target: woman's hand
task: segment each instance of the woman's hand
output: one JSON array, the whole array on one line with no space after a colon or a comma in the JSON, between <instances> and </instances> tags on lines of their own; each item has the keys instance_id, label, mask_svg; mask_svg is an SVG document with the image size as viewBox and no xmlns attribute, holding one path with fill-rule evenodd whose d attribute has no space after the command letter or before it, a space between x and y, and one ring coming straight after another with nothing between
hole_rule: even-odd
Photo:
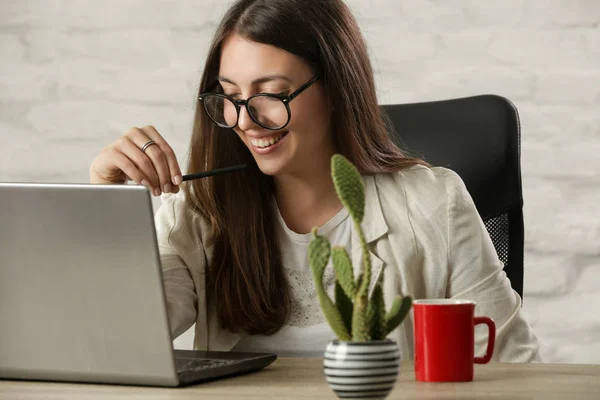
<instances>
[{"instance_id":1,"label":"woman's hand","mask_svg":"<svg viewBox=\"0 0 600 400\"><path fill-rule=\"evenodd\" d=\"M147 126L142 128L133 128L112 143L102 149L90 166L90 183L105 184L123 184L130 180L148 187L156 197L164 193L177 193L182 180L182 175L174 151L153 126ZM142 153L142 149L150 140L155 142L149 145Z\"/></svg>"}]
</instances>

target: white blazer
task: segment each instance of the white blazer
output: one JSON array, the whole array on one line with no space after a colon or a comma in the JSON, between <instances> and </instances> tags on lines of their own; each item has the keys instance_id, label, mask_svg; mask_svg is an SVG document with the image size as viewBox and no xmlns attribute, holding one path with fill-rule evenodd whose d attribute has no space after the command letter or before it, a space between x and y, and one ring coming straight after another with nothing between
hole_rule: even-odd
<instances>
[{"instance_id":1,"label":"white blazer","mask_svg":"<svg viewBox=\"0 0 600 400\"><path fill-rule=\"evenodd\" d=\"M475 315L491 317L495 322L497 331L493 360L505 362L522 362L541 361L538 341L523 315L520 297L512 288L485 227L461 178L453 170L437 167L416 166L399 172L363 177L366 200L365 214L362 225L366 240L370 246L373 271L372 283L376 281L379 274L384 273L384 295L388 308L396 295L410 295L414 299L437 298L457 298L476 301ZM214 310L208 307L205 292L205 272L212 255L212 248L206 245L209 232L208 224L188 207L182 192L177 195L166 195L155 217L172 337L177 337L195 324L194 348L200 350L215 350L228 351L236 345L244 333L234 333L220 328ZM413 359L413 318L411 313L389 337L397 341L404 359ZM356 275L361 257L358 235L352 228L352 258ZM476 330L476 355L484 355L487 341L487 329Z\"/></svg>"}]
</instances>

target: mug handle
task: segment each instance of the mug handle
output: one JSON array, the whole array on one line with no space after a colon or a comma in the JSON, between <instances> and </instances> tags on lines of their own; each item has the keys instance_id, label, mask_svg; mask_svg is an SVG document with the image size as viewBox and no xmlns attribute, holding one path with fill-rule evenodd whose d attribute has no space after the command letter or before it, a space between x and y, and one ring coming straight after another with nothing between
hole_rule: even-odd
<instances>
[{"instance_id":1,"label":"mug handle","mask_svg":"<svg viewBox=\"0 0 600 400\"><path fill-rule=\"evenodd\" d=\"M474 327L479 324L486 324L488 327L488 342L485 356L481 357L474 357L474 363L479 364L485 364L489 362L493 354L495 343L496 329L494 321L488 317L474 317Z\"/></svg>"}]
</instances>

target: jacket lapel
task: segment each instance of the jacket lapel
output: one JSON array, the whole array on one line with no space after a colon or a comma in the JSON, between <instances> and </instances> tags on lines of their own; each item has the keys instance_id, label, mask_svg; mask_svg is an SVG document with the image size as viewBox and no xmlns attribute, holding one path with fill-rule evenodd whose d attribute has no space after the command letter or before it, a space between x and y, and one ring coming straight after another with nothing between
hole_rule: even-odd
<instances>
[{"instance_id":1,"label":"jacket lapel","mask_svg":"<svg viewBox=\"0 0 600 400\"><path fill-rule=\"evenodd\" d=\"M363 182L365 190L365 214L361 225L370 254L372 269L372 274L369 293L371 293L376 282L384 268L385 264L379 257L372 252L372 243L388 233L388 226L383 215L374 176L363 176ZM355 278L359 275L362 263L362 252L361 245L358 233L353 223L351 234L352 240L352 261Z\"/></svg>"}]
</instances>

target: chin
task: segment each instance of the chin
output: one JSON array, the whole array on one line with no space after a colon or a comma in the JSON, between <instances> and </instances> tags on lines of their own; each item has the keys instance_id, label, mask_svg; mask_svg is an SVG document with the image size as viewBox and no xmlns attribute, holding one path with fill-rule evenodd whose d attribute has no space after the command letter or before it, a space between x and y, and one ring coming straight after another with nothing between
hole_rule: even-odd
<instances>
[{"instance_id":1,"label":"chin","mask_svg":"<svg viewBox=\"0 0 600 400\"><path fill-rule=\"evenodd\" d=\"M259 160L255 158L258 166L262 173L269 176L275 176L279 175L283 173L285 169L285 164L276 161L272 162L263 160Z\"/></svg>"}]
</instances>

